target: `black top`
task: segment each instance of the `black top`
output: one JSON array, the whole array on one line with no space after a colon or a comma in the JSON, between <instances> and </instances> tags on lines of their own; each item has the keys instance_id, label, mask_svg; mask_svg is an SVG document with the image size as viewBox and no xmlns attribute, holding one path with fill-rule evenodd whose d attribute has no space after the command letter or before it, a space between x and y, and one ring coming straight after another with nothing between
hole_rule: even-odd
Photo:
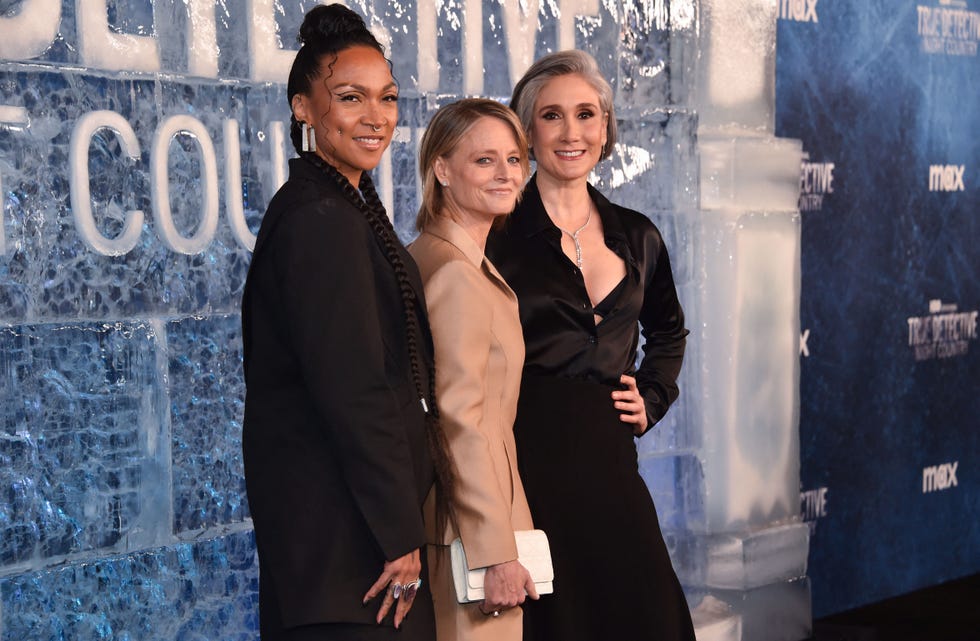
<instances>
[{"instance_id":1,"label":"black top","mask_svg":"<svg viewBox=\"0 0 980 641\"><path fill-rule=\"evenodd\" d=\"M616 386L622 373L634 375L647 408L649 427L662 418L679 393L676 382L681 368L688 331L684 328L684 315L676 293L667 251L659 230L646 216L611 203L589 184L588 190L602 221L606 245L624 261L628 272L623 282L600 304L602 319L597 325L582 273L561 249L561 232L548 217L533 176L513 214L502 228L491 233L486 253L517 294L526 345L525 373L584 379ZM640 331L637 320L642 324L644 358L635 370L636 352Z\"/></svg>"},{"instance_id":2,"label":"black top","mask_svg":"<svg viewBox=\"0 0 980 641\"><path fill-rule=\"evenodd\" d=\"M338 621L372 623L381 600L362 608L361 598L379 576L385 563L425 544L421 507L433 480L423 411L411 377L402 301L395 273L363 214L328 175L305 159L292 159L289 178L270 203L259 232L245 287L242 308L246 394L243 430L245 478L259 554L263 621L276 617L286 626ZM406 265L423 334L418 341L425 384L432 355L421 281L411 256L400 245L396 248ZM278 612L265 611L265 604L278 602Z\"/></svg>"}]
</instances>

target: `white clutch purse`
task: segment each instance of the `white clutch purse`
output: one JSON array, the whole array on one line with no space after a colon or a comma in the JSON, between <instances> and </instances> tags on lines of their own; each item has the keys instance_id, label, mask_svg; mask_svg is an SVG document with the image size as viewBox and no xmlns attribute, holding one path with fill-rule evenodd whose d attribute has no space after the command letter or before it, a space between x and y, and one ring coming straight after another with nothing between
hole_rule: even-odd
<instances>
[{"instance_id":1,"label":"white clutch purse","mask_svg":"<svg viewBox=\"0 0 980 641\"><path fill-rule=\"evenodd\" d=\"M539 595L553 593L554 573L548 540L544 530L521 530L514 532L518 551L518 560L529 572ZM469 569L461 540L457 538L452 541L450 548L453 579L458 602L466 603L484 600L484 581L486 569L482 568L473 570Z\"/></svg>"}]
</instances>

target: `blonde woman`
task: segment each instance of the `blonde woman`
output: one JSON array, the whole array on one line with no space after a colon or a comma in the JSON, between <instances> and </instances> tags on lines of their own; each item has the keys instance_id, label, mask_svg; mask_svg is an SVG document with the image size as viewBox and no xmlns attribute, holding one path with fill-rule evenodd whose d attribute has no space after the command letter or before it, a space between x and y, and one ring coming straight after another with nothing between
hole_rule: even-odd
<instances>
[{"instance_id":1,"label":"blonde woman","mask_svg":"<svg viewBox=\"0 0 980 641\"><path fill-rule=\"evenodd\" d=\"M518 562L514 531L532 529L532 521L518 471L513 430L524 350L516 297L484 253L485 240L493 224L512 212L529 171L527 147L521 125L509 108L490 100L466 99L441 108L431 121L421 143L420 162L424 196L416 224L422 235L409 247L422 275L438 371L435 379L438 407L457 472L449 502L455 520L442 528L430 527L428 553L438 641L515 641L522 638L522 609L526 594L538 598L527 570ZM484 602L458 605L452 581L449 543L460 536L471 568L486 568Z\"/></svg>"}]
</instances>

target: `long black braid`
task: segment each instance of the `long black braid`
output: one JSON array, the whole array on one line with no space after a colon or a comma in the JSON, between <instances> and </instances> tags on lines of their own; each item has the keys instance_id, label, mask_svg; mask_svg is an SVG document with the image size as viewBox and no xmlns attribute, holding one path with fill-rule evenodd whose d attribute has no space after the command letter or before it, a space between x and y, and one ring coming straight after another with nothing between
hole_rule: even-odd
<instances>
[{"instance_id":1,"label":"long black braid","mask_svg":"<svg viewBox=\"0 0 980 641\"><path fill-rule=\"evenodd\" d=\"M367 172L362 172L359 184L360 194L353 186L349 180L334 167L313 152L305 152L300 155L329 175L341 189L347 198L361 210L394 270L401 294L412 380L419 399L423 401L426 411L426 430L428 446L435 466L437 532L443 532L448 518L452 518L450 497L453 496L455 471L449 451L448 441L440 421L435 395L435 364L428 367L428 380L423 385L421 356L419 343L422 333L416 308L418 301L409 279L407 269L397 249L400 242L376 191L372 180Z\"/></svg>"}]
</instances>

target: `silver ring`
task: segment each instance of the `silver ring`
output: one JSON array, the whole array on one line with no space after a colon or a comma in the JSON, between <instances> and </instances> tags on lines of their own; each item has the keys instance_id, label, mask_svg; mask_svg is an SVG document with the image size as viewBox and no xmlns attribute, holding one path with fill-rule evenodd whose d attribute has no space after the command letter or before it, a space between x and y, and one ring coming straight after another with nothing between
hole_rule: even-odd
<instances>
[{"instance_id":1,"label":"silver ring","mask_svg":"<svg viewBox=\"0 0 980 641\"><path fill-rule=\"evenodd\" d=\"M417 578L417 579L404 585L402 588L402 595L406 600L410 600L414 599L418 589L422 586L422 582L421 578Z\"/></svg>"},{"instance_id":2,"label":"silver ring","mask_svg":"<svg viewBox=\"0 0 980 641\"><path fill-rule=\"evenodd\" d=\"M381 131L382 127L380 126L372 125L372 129L376 132Z\"/></svg>"},{"instance_id":3,"label":"silver ring","mask_svg":"<svg viewBox=\"0 0 980 641\"><path fill-rule=\"evenodd\" d=\"M393 583L391 586L393 599L396 600L400 597L404 588L403 584L397 583Z\"/></svg>"}]
</instances>

